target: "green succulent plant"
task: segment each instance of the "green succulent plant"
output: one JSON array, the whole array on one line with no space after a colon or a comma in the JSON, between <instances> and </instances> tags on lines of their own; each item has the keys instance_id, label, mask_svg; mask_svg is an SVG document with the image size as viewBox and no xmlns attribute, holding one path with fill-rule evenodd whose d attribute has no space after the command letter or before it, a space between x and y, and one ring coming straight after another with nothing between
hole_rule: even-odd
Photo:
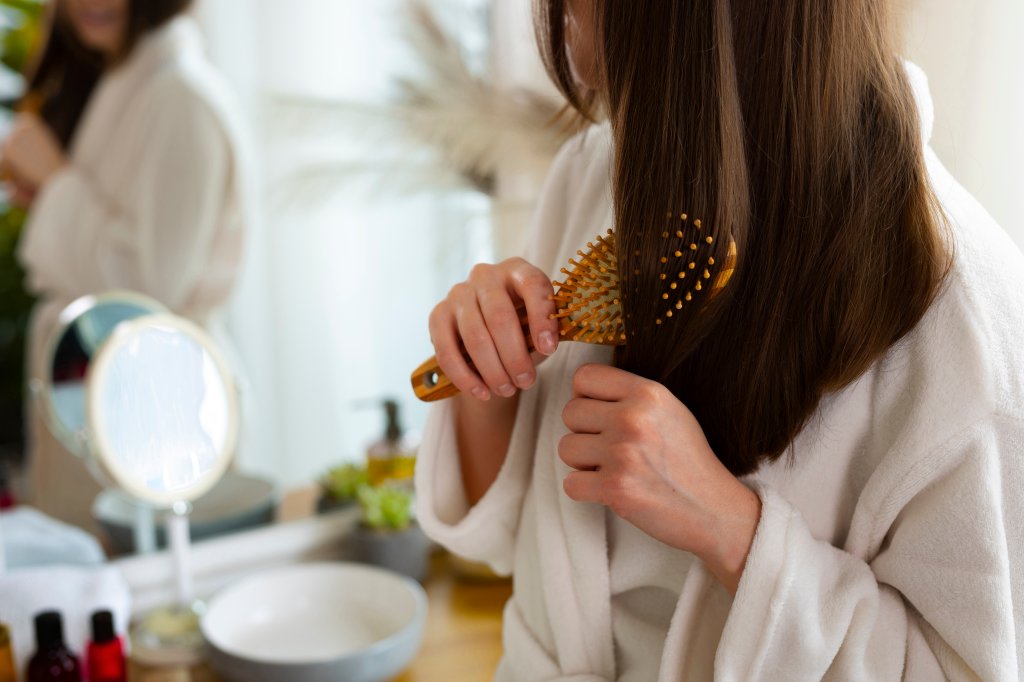
<instances>
[{"instance_id":1,"label":"green succulent plant","mask_svg":"<svg viewBox=\"0 0 1024 682\"><path fill-rule=\"evenodd\" d=\"M359 488L368 484L369 480L366 468L357 464L347 463L330 469L321 477L319 483L327 497L340 501L348 501L356 499Z\"/></svg>"},{"instance_id":2,"label":"green succulent plant","mask_svg":"<svg viewBox=\"0 0 1024 682\"><path fill-rule=\"evenodd\" d=\"M380 530L402 531L408 528L412 519L412 493L405 489L385 484L380 486L362 485L356 493L362 513L363 524L371 529Z\"/></svg>"}]
</instances>

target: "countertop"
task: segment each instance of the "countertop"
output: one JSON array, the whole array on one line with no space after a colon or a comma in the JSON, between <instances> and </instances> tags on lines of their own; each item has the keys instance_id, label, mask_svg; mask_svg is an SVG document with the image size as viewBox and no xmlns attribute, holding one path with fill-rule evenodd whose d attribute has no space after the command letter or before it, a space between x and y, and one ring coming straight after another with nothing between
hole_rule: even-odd
<instances>
[{"instance_id":1,"label":"countertop","mask_svg":"<svg viewBox=\"0 0 1024 682\"><path fill-rule=\"evenodd\" d=\"M472 581L455 577L447 555L440 553L433 558L430 577L425 584L428 595L429 607L422 648L410 668L394 682L481 682L491 679L502 652L501 639L501 615L503 606L511 594L511 581Z\"/></svg>"},{"instance_id":2,"label":"countertop","mask_svg":"<svg viewBox=\"0 0 1024 682\"><path fill-rule=\"evenodd\" d=\"M428 612L423 642L419 653L410 667L393 682L483 682L491 679L501 653L501 626L502 608L511 594L511 583L507 580L487 580L459 577L451 559L445 552L436 552L432 559L430 574L424 585L428 596ZM132 664L129 679L133 682L221 682L204 666L192 669L146 668ZM308 495L287 496L277 517L282 520L301 518L309 513L310 501Z\"/></svg>"}]
</instances>

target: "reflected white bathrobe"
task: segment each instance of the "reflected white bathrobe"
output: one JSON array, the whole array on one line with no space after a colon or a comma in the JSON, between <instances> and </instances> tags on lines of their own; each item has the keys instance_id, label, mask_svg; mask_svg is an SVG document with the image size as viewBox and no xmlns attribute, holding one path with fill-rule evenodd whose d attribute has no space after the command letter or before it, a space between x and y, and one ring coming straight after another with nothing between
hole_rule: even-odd
<instances>
[{"instance_id":1,"label":"reflected white bathrobe","mask_svg":"<svg viewBox=\"0 0 1024 682\"><path fill-rule=\"evenodd\" d=\"M557 456L557 441L566 431L559 414L571 394L571 376L581 363L609 361L609 349L567 342L540 368L538 385L523 394L508 455L495 483L478 504L469 509L462 488L449 404L438 404L429 419L417 469L418 515L427 533L452 550L514 575L514 593L504 612L504 655L495 679L520 681L681 680L956 679L1017 680L1024 672L1024 322L1024 257L989 216L947 173L929 149L927 171L954 228L955 264L940 295L918 326L856 382L825 398L786 456L745 479L763 500L762 515L736 597L732 598L694 557L661 545L598 505L573 503L560 485L569 470ZM553 167L532 236L530 259L553 274L583 243L610 226L608 129L593 129L567 145ZM909 66L926 136L933 116L923 73Z\"/></svg>"},{"instance_id":2,"label":"reflected white bathrobe","mask_svg":"<svg viewBox=\"0 0 1024 682\"><path fill-rule=\"evenodd\" d=\"M225 339L216 314L228 297L240 268L247 211L245 170L234 107L219 76L205 58L198 28L188 17L179 17L142 39L127 61L101 78L80 123L69 154L70 164L43 187L32 206L17 254L27 271L29 288L40 296L30 328L28 355L30 377L41 378L45 344L62 307L79 296L117 288L145 293ZM88 508L98 488L85 469L50 436L33 404L29 424L31 475L36 504L53 516L88 527Z\"/></svg>"}]
</instances>

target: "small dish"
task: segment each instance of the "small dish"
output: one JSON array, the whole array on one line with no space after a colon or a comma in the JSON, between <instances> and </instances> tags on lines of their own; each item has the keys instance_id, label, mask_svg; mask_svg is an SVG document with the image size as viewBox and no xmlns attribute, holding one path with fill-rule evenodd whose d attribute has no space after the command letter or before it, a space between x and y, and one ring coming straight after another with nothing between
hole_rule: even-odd
<instances>
[{"instance_id":1,"label":"small dish","mask_svg":"<svg viewBox=\"0 0 1024 682\"><path fill-rule=\"evenodd\" d=\"M257 574L228 587L210 601L200 627L208 645L210 663L217 672L231 682L331 682L383 682L397 676L415 656L421 643L427 606L426 593L417 582L383 569L352 563L298 564Z\"/></svg>"}]
</instances>

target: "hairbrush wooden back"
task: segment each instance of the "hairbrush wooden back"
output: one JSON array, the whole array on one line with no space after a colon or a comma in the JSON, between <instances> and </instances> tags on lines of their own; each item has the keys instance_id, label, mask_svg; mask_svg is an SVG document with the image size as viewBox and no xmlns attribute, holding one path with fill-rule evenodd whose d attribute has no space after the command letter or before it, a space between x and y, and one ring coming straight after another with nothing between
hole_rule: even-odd
<instances>
[{"instance_id":1,"label":"hairbrush wooden back","mask_svg":"<svg viewBox=\"0 0 1024 682\"><path fill-rule=\"evenodd\" d=\"M561 270L565 280L551 282L558 290L549 298L556 303L556 311L550 317L560 320L560 334L563 340L614 346L627 343L627 332L621 302L620 284L623 280L620 276L616 254L615 234L610 228L605 235L599 235L574 257ZM659 326L691 299L693 290L699 291L711 277L711 268L715 267L715 259L709 258L698 270L696 261L685 259L679 261L678 273L670 278L666 272L658 276L665 282L665 290L658 295L668 303L665 313L654 321ZM450 397L459 392L440 368L435 355L423 363L411 374L412 386L418 398L429 402ZM674 259L681 259L690 251L696 251L696 241L689 239L686 214L680 214L682 225L674 232L664 232L662 236L666 239L666 255L661 257L661 264L667 265ZM713 293L725 286L733 270L736 251L735 244L731 242L727 262L723 264L713 283ZM534 348L525 314L521 310L520 319L528 350L532 352ZM692 225L698 234L701 228L700 220L695 220ZM472 363L463 348L467 362Z\"/></svg>"}]
</instances>

